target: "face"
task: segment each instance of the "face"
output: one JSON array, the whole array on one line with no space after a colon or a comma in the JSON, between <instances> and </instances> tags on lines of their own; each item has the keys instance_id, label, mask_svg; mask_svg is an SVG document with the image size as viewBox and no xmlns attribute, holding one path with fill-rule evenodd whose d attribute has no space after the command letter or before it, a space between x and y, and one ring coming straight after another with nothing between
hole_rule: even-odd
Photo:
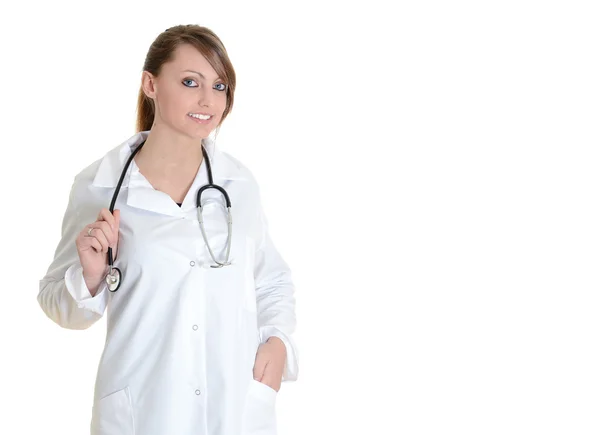
<instances>
[{"instance_id":1,"label":"face","mask_svg":"<svg viewBox=\"0 0 600 435\"><path fill-rule=\"evenodd\" d=\"M220 122L227 102L226 91L226 85L223 80L219 79L216 72L201 53L195 48L188 44L183 44L176 49L173 60L164 64L158 77L154 77L147 71L143 71L142 82L145 94L154 100L155 110L154 126L167 127L195 139L208 137ZM208 114L212 117L207 121L192 117L190 114Z\"/></svg>"}]
</instances>

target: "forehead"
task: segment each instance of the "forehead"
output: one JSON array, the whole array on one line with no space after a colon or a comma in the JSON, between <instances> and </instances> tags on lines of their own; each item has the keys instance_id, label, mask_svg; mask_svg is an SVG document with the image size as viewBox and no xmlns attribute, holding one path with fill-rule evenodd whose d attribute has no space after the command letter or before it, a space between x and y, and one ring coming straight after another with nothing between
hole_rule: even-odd
<instances>
[{"instance_id":1,"label":"forehead","mask_svg":"<svg viewBox=\"0 0 600 435\"><path fill-rule=\"evenodd\" d=\"M197 71L208 77L215 77L217 76L216 72L205 58L196 48L189 44L180 44L175 50L172 60L166 64L169 70L178 73L187 70Z\"/></svg>"}]
</instances>

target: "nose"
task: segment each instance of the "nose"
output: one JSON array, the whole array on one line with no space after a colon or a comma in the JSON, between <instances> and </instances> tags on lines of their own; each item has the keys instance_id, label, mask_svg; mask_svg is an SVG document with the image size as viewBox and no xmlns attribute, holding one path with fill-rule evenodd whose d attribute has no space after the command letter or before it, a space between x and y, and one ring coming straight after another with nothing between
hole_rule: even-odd
<instances>
[{"instance_id":1,"label":"nose","mask_svg":"<svg viewBox=\"0 0 600 435\"><path fill-rule=\"evenodd\" d=\"M201 106L211 107L212 103L212 100L213 96L210 89L206 90L203 86L203 90L200 93L198 101L198 104Z\"/></svg>"}]
</instances>

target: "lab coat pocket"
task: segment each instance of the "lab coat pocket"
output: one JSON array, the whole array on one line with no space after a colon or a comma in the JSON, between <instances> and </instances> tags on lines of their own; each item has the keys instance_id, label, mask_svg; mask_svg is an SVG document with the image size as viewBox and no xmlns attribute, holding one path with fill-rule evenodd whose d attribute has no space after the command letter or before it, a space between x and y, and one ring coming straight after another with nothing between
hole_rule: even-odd
<instances>
[{"instance_id":1,"label":"lab coat pocket","mask_svg":"<svg viewBox=\"0 0 600 435\"><path fill-rule=\"evenodd\" d=\"M266 384L252 379L250 382L246 398L242 435L277 435L276 418L276 400L277 392Z\"/></svg>"},{"instance_id":2,"label":"lab coat pocket","mask_svg":"<svg viewBox=\"0 0 600 435\"><path fill-rule=\"evenodd\" d=\"M94 404L92 412L91 431L91 435L134 435L134 427L133 412L131 404L131 396L128 386L122 389L112 393L99 400Z\"/></svg>"}]
</instances>

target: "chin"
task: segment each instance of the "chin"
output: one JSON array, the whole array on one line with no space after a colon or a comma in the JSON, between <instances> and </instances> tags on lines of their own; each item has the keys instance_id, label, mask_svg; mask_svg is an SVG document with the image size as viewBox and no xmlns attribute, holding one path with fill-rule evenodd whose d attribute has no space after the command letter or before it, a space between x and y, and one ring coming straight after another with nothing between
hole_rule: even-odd
<instances>
[{"instance_id":1,"label":"chin","mask_svg":"<svg viewBox=\"0 0 600 435\"><path fill-rule=\"evenodd\" d=\"M198 139L203 139L208 137L212 132L212 130L207 130L209 129L204 130L200 130L200 129L195 132L194 133L194 137Z\"/></svg>"},{"instance_id":2,"label":"chin","mask_svg":"<svg viewBox=\"0 0 600 435\"><path fill-rule=\"evenodd\" d=\"M185 128L180 128L179 131L183 134L187 136L192 139L203 139L207 137L212 133L212 129L206 128L199 128L192 126L192 128L189 127L191 126L185 126Z\"/></svg>"}]
</instances>

